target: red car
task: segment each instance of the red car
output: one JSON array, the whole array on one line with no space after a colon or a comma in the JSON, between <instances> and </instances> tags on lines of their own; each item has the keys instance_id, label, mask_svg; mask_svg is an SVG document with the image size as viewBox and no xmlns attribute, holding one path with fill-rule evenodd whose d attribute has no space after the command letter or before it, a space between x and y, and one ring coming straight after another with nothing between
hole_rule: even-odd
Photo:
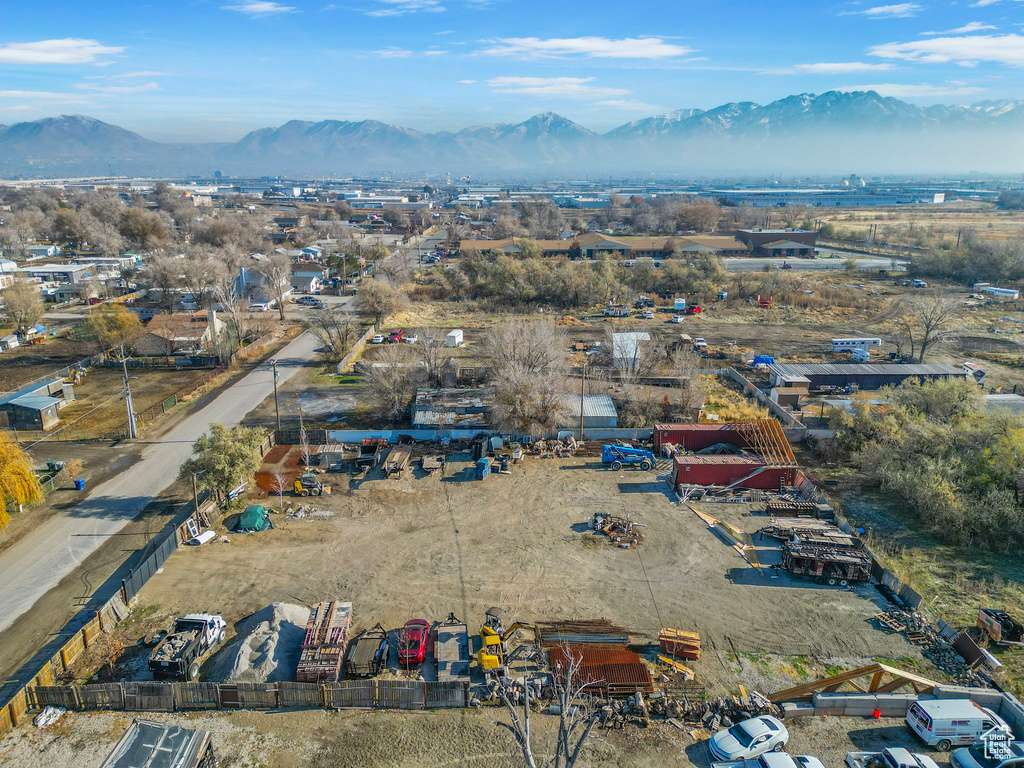
<instances>
[{"instance_id":1,"label":"red car","mask_svg":"<svg viewBox=\"0 0 1024 768\"><path fill-rule=\"evenodd\" d=\"M420 619L415 619L407 622L401 630L398 651L398 661L400 665L417 665L422 663L425 657L430 630L430 622Z\"/></svg>"},{"instance_id":2,"label":"red car","mask_svg":"<svg viewBox=\"0 0 1024 768\"><path fill-rule=\"evenodd\" d=\"M387 340L388 343L397 343L401 342L404 338L404 329L398 329L391 332L388 337Z\"/></svg>"},{"instance_id":3,"label":"red car","mask_svg":"<svg viewBox=\"0 0 1024 768\"><path fill-rule=\"evenodd\" d=\"M698 305L690 305L684 310L684 314L693 315L702 312L702 308Z\"/></svg>"}]
</instances>

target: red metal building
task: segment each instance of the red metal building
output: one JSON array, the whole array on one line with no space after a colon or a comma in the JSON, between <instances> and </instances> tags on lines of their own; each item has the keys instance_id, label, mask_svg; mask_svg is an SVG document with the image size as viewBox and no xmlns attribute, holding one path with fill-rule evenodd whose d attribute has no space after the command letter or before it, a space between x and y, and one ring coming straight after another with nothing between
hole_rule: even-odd
<instances>
[{"instance_id":1,"label":"red metal building","mask_svg":"<svg viewBox=\"0 0 1024 768\"><path fill-rule=\"evenodd\" d=\"M685 451L697 451L719 443L727 443L746 448L746 443L738 424L655 424L653 435L656 451L660 452L663 444L669 443L679 446Z\"/></svg>"},{"instance_id":2,"label":"red metal building","mask_svg":"<svg viewBox=\"0 0 1024 768\"><path fill-rule=\"evenodd\" d=\"M793 485L796 481L797 463L780 424L773 419L759 419L754 421L721 425L696 424L682 425L655 425L655 438L657 446L671 442L682 447L683 451L675 456L674 461L676 485L693 485L778 490L784 485ZM703 455L693 453L720 443L734 445L742 449L743 453L711 453Z\"/></svg>"},{"instance_id":3,"label":"red metal building","mask_svg":"<svg viewBox=\"0 0 1024 768\"><path fill-rule=\"evenodd\" d=\"M795 481L796 467L771 466L753 454L743 455L677 456L675 465L676 485L729 486L740 481L736 487L778 491L783 484L792 485Z\"/></svg>"}]
</instances>

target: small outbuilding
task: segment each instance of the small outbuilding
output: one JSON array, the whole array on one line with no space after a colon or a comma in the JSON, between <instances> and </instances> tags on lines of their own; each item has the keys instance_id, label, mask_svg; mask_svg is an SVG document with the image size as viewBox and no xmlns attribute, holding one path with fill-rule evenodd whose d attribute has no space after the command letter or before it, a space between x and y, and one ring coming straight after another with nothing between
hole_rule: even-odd
<instances>
[{"instance_id":1,"label":"small outbuilding","mask_svg":"<svg viewBox=\"0 0 1024 768\"><path fill-rule=\"evenodd\" d=\"M464 342L464 335L462 330L457 329L449 332L445 338L445 347L461 347Z\"/></svg>"}]
</instances>

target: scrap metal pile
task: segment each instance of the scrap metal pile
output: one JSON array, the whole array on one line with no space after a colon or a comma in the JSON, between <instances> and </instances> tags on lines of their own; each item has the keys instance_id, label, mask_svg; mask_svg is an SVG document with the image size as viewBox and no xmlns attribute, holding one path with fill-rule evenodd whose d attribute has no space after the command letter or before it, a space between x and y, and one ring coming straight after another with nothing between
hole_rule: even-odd
<instances>
[{"instance_id":1,"label":"scrap metal pile","mask_svg":"<svg viewBox=\"0 0 1024 768\"><path fill-rule=\"evenodd\" d=\"M533 443L533 452L542 456L552 456L560 458L575 456L584 448L584 444L578 442L572 435L568 435L564 440L551 439L545 440L538 440ZM584 452L579 455L587 455Z\"/></svg>"},{"instance_id":2,"label":"scrap metal pile","mask_svg":"<svg viewBox=\"0 0 1024 768\"><path fill-rule=\"evenodd\" d=\"M604 533L612 544L621 548L627 548L640 545L644 541L644 536L638 529L645 526L632 520L628 516L624 518L615 516L605 513L595 513L590 520L590 529Z\"/></svg>"},{"instance_id":3,"label":"scrap metal pile","mask_svg":"<svg viewBox=\"0 0 1024 768\"><path fill-rule=\"evenodd\" d=\"M606 619L591 619L587 620L568 620L537 623L537 631L540 644L545 647L551 647L564 643L577 644L581 643L618 644L626 645L629 641L629 630L614 624Z\"/></svg>"},{"instance_id":4,"label":"scrap metal pile","mask_svg":"<svg viewBox=\"0 0 1024 768\"><path fill-rule=\"evenodd\" d=\"M987 687L989 682L975 670L971 668L944 637L926 614L918 610L894 607L886 611L878 614L874 617L882 628L891 632L902 632L910 642L920 647L923 655L952 678L957 685Z\"/></svg>"}]
</instances>

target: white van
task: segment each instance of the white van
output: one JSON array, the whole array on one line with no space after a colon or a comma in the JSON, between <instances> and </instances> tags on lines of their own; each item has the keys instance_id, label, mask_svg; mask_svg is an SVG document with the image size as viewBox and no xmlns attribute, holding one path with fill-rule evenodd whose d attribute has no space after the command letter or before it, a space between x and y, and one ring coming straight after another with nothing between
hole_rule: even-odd
<instances>
[{"instance_id":1,"label":"white van","mask_svg":"<svg viewBox=\"0 0 1024 768\"><path fill-rule=\"evenodd\" d=\"M979 742L991 731L1003 731L1013 739L1012 731L1002 719L990 710L967 699L949 699L943 700L919 701L913 704L906 715L906 724L926 745L933 746L942 751L948 750L953 746L969 746Z\"/></svg>"}]
</instances>

